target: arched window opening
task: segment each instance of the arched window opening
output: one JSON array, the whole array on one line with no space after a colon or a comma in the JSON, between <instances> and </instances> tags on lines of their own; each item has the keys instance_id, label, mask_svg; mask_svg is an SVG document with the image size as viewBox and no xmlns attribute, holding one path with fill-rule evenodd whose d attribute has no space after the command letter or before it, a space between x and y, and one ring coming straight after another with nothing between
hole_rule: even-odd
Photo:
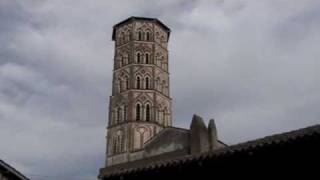
<instances>
[{"instance_id":1,"label":"arched window opening","mask_svg":"<svg viewBox=\"0 0 320 180\"><path fill-rule=\"evenodd\" d=\"M162 112L163 112L159 107L158 112L158 121L161 125L162 123Z\"/></svg>"},{"instance_id":2,"label":"arched window opening","mask_svg":"<svg viewBox=\"0 0 320 180\"><path fill-rule=\"evenodd\" d=\"M141 115L141 109L140 104L137 104L136 107L136 121L140 121Z\"/></svg>"},{"instance_id":3,"label":"arched window opening","mask_svg":"<svg viewBox=\"0 0 320 180\"><path fill-rule=\"evenodd\" d=\"M123 117L124 121L127 121L127 106L124 106L123 109Z\"/></svg>"},{"instance_id":4,"label":"arched window opening","mask_svg":"<svg viewBox=\"0 0 320 180\"><path fill-rule=\"evenodd\" d=\"M125 37L124 32L121 32L119 38L120 44L124 43L124 39Z\"/></svg>"},{"instance_id":5,"label":"arched window opening","mask_svg":"<svg viewBox=\"0 0 320 180\"><path fill-rule=\"evenodd\" d=\"M121 58L121 65L125 65L125 60L123 55Z\"/></svg>"},{"instance_id":6,"label":"arched window opening","mask_svg":"<svg viewBox=\"0 0 320 180\"><path fill-rule=\"evenodd\" d=\"M121 109L119 106L117 109L117 117L116 124L119 124L121 119Z\"/></svg>"},{"instance_id":7,"label":"arched window opening","mask_svg":"<svg viewBox=\"0 0 320 180\"><path fill-rule=\"evenodd\" d=\"M141 61L141 57L140 53L137 53L137 63L140 63Z\"/></svg>"},{"instance_id":8,"label":"arched window opening","mask_svg":"<svg viewBox=\"0 0 320 180\"><path fill-rule=\"evenodd\" d=\"M148 64L149 64L149 54L147 52L145 55L145 63Z\"/></svg>"},{"instance_id":9,"label":"arched window opening","mask_svg":"<svg viewBox=\"0 0 320 180\"><path fill-rule=\"evenodd\" d=\"M167 126L168 126L167 117L167 110L168 109L164 108L163 115L162 119L163 118L164 125Z\"/></svg>"},{"instance_id":10,"label":"arched window opening","mask_svg":"<svg viewBox=\"0 0 320 180\"><path fill-rule=\"evenodd\" d=\"M161 39L161 43L165 43L165 37L162 35L160 39Z\"/></svg>"},{"instance_id":11,"label":"arched window opening","mask_svg":"<svg viewBox=\"0 0 320 180\"><path fill-rule=\"evenodd\" d=\"M156 108L155 115L155 119L158 124L159 122L159 114L157 109Z\"/></svg>"},{"instance_id":12,"label":"arched window opening","mask_svg":"<svg viewBox=\"0 0 320 180\"><path fill-rule=\"evenodd\" d=\"M122 56L121 59L118 60L118 68L122 67Z\"/></svg>"},{"instance_id":13,"label":"arched window opening","mask_svg":"<svg viewBox=\"0 0 320 180\"><path fill-rule=\"evenodd\" d=\"M160 67L164 68L164 56L161 56L160 60L161 58L161 60L159 64Z\"/></svg>"},{"instance_id":14,"label":"arched window opening","mask_svg":"<svg viewBox=\"0 0 320 180\"><path fill-rule=\"evenodd\" d=\"M119 89L121 93L123 90L123 82L120 78L119 81Z\"/></svg>"},{"instance_id":15,"label":"arched window opening","mask_svg":"<svg viewBox=\"0 0 320 180\"><path fill-rule=\"evenodd\" d=\"M140 89L140 77L138 75L136 82L136 88L139 89Z\"/></svg>"},{"instance_id":16,"label":"arched window opening","mask_svg":"<svg viewBox=\"0 0 320 180\"><path fill-rule=\"evenodd\" d=\"M121 152L121 135L117 135L116 139L117 137L117 143L116 152L119 153Z\"/></svg>"},{"instance_id":17,"label":"arched window opening","mask_svg":"<svg viewBox=\"0 0 320 180\"><path fill-rule=\"evenodd\" d=\"M155 90L159 90L159 85L160 79L158 77L155 81Z\"/></svg>"},{"instance_id":18,"label":"arched window opening","mask_svg":"<svg viewBox=\"0 0 320 180\"><path fill-rule=\"evenodd\" d=\"M117 139L115 138L113 139L113 143L112 150L113 154L116 154L117 152Z\"/></svg>"},{"instance_id":19,"label":"arched window opening","mask_svg":"<svg viewBox=\"0 0 320 180\"><path fill-rule=\"evenodd\" d=\"M120 77L117 81L117 88L118 92L121 92L122 84Z\"/></svg>"},{"instance_id":20,"label":"arched window opening","mask_svg":"<svg viewBox=\"0 0 320 180\"><path fill-rule=\"evenodd\" d=\"M125 90L128 90L129 88L129 78L127 77L125 77Z\"/></svg>"},{"instance_id":21,"label":"arched window opening","mask_svg":"<svg viewBox=\"0 0 320 180\"><path fill-rule=\"evenodd\" d=\"M145 80L145 87L146 89L150 89L150 86L149 77L146 77Z\"/></svg>"},{"instance_id":22,"label":"arched window opening","mask_svg":"<svg viewBox=\"0 0 320 180\"><path fill-rule=\"evenodd\" d=\"M128 54L124 54L122 57L122 66L129 64L128 63Z\"/></svg>"},{"instance_id":23,"label":"arched window opening","mask_svg":"<svg viewBox=\"0 0 320 180\"><path fill-rule=\"evenodd\" d=\"M146 121L150 121L150 106L148 103L146 106Z\"/></svg>"},{"instance_id":24,"label":"arched window opening","mask_svg":"<svg viewBox=\"0 0 320 180\"><path fill-rule=\"evenodd\" d=\"M142 32L140 30L138 33L138 40L142 40Z\"/></svg>"},{"instance_id":25,"label":"arched window opening","mask_svg":"<svg viewBox=\"0 0 320 180\"><path fill-rule=\"evenodd\" d=\"M130 41L130 31L127 31L125 34L125 39L126 41Z\"/></svg>"},{"instance_id":26,"label":"arched window opening","mask_svg":"<svg viewBox=\"0 0 320 180\"><path fill-rule=\"evenodd\" d=\"M160 55L162 54L157 54L156 59L156 65L160 67L161 67L163 56Z\"/></svg>"},{"instance_id":27,"label":"arched window opening","mask_svg":"<svg viewBox=\"0 0 320 180\"><path fill-rule=\"evenodd\" d=\"M119 152L123 152L124 150L124 136L122 135L117 136L119 137Z\"/></svg>"},{"instance_id":28,"label":"arched window opening","mask_svg":"<svg viewBox=\"0 0 320 180\"><path fill-rule=\"evenodd\" d=\"M150 41L150 34L149 30L146 34L146 37L147 41Z\"/></svg>"}]
</instances>

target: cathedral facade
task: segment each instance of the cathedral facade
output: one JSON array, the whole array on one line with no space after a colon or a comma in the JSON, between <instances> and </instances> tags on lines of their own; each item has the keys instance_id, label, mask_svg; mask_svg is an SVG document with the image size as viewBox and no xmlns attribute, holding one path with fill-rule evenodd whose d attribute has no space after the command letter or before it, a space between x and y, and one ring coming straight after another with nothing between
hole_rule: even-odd
<instances>
[{"instance_id":1,"label":"cathedral facade","mask_svg":"<svg viewBox=\"0 0 320 180\"><path fill-rule=\"evenodd\" d=\"M133 17L114 25L112 39L115 43L113 81L112 96L110 96L108 129L107 138L107 164L112 165L129 161L141 158L144 144L163 129L172 125L172 120L171 101L169 87L168 56L168 42L170 33L170 29L157 19Z\"/></svg>"}]
</instances>

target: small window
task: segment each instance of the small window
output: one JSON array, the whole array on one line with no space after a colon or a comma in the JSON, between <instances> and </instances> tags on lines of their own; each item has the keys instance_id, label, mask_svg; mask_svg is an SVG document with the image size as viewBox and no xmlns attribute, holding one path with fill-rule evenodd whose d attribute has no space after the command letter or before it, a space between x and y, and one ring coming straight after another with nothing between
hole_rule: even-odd
<instances>
[{"instance_id":1,"label":"small window","mask_svg":"<svg viewBox=\"0 0 320 180\"><path fill-rule=\"evenodd\" d=\"M150 32L148 32L147 31L146 36L147 41L150 41Z\"/></svg>"},{"instance_id":2,"label":"small window","mask_svg":"<svg viewBox=\"0 0 320 180\"><path fill-rule=\"evenodd\" d=\"M120 78L119 81L119 85L120 87L119 88L121 93L123 90L123 82Z\"/></svg>"},{"instance_id":3,"label":"small window","mask_svg":"<svg viewBox=\"0 0 320 180\"><path fill-rule=\"evenodd\" d=\"M140 89L140 77L137 77L136 84L136 88L139 89Z\"/></svg>"},{"instance_id":4,"label":"small window","mask_svg":"<svg viewBox=\"0 0 320 180\"><path fill-rule=\"evenodd\" d=\"M149 85L150 87L149 77L146 77L145 82L145 87L146 89L150 89Z\"/></svg>"},{"instance_id":5,"label":"small window","mask_svg":"<svg viewBox=\"0 0 320 180\"><path fill-rule=\"evenodd\" d=\"M120 140L119 145L120 145L119 152L124 152L124 135L120 135L120 137L119 135L120 139L119 142Z\"/></svg>"},{"instance_id":6,"label":"small window","mask_svg":"<svg viewBox=\"0 0 320 180\"><path fill-rule=\"evenodd\" d=\"M142 117L140 115L142 114L140 114L141 112L140 108L141 110L140 104L137 104L136 107L136 121L140 121L140 117Z\"/></svg>"},{"instance_id":7,"label":"small window","mask_svg":"<svg viewBox=\"0 0 320 180\"><path fill-rule=\"evenodd\" d=\"M161 81L157 78L155 81L155 90L158 90L159 86L159 81Z\"/></svg>"},{"instance_id":8,"label":"small window","mask_svg":"<svg viewBox=\"0 0 320 180\"><path fill-rule=\"evenodd\" d=\"M150 106L148 103L146 106L146 121L150 121Z\"/></svg>"},{"instance_id":9,"label":"small window","mask_svg":"<svg viewBox=\"0 0 320 180\"><path fill-rule=\"evenodd\" d=\"M127 108L128 107L124 106L123 111L123 117L124 121L127 121Z\"/></svg>"},{"instance_id":10,"label":"small window","mask_svg":"<svg viewBox=\"0 0 320 180\"><path fill-rule=\"evenodd\" d=\"M140 30L138 33L138 40L142 40L142 32Z\"/></svg>"},{"instance_id":11,"label":"small window","mask_svg":"<svg viewBox=\"0 0 320 180\"><path fill-rule=\"evenodd\" d=\"M115 137L113 140L113 154L116 154L117 152L117 140Z\"/></svg>"},{"instance_id":12,"label":"small window","mask_svg":"<svg viewBox=\"0 0 320 180\"><path fill-rule=\"evenodd\" d=\"M141 61L141 57L140 53L137 53L137 63L140 63Z\"/></svg>"},{"instance_id":13,"label":"small window","mask_svg":"<svg viewBox=\"0 0 320 180\"><path fill-rule=\"evenodd\" d=\"M125 90L128 90L129 88L129 78L127 76L125 79Z\"/></svg>"},{"instance_id":14,"label":"small window","mask_svg":"<svg viewBox=\"0 0 320 180\"><path fill-rule=\"evenodd\" d=\"M121 119L121 108L119 108L121 107L117 108L117 122L115 123L119 124Z\"/></svg>"},{"instance_id":15,"label":"small window","mask_svg":"<svg viewBox=\"0 0 320 180\"><path fill-rule=\"evenodd\" d=\"M147 52L145 55L145 63L148 64L149 64L149 54Z\"/></svg>"},{"instance_id":16,"label":"small window","mask_svg":"<svg viewBox=\"0 0 320 180\"><path fill-rule=\"evenodd\" d=\"M117 82L118 89L117 87L119 93L120 92L122 91L122 82L120 78L119 78Z\"/></svg>"}]
</instances>

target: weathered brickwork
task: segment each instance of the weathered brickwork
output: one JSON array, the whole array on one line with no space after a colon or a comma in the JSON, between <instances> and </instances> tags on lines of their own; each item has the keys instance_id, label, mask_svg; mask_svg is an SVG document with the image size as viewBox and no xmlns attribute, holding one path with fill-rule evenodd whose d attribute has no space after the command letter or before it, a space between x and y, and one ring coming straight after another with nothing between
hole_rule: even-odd
<instances>
[{"instance_id":1,"label":"weathered brickwork","mask_svg":"<svg viewBox=\"0 0 320 180\"><path fill-rule=\"evenodd\" d=\"M132 17L114 26L113 39L115 42L115 49L112 96L110 96L109 115L107 138L107 165L109 166L142 158L142 151L146 142L164 128L172 125L172 120L171 101L169 87L168 58L168 52L167 48L170 30L157 19L145 18L136 18Z\"/></svg>"}]
</instances>

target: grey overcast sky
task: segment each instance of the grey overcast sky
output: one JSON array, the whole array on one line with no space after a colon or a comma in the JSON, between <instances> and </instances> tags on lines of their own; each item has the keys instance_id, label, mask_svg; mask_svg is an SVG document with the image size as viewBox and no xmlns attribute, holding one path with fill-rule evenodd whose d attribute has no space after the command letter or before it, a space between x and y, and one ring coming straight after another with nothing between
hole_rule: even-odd
<instances>
[{"instance_id":1,"label":"grey overcast sky","mask_svg":"<svg viewBox=\"0 0 320 180\"><path fill-rule=\"evenodd\" d=\"M273 134L300 128L320 123L320 0L314 0L175 0L41 0L0 0L0 157L30 177L36 180L58 179L65 180L95 179L99 168L103 166L105 157L105 140L108 103L111 87L114 44L111 40L112 25L131 16L157 17L172 29L169 45L169 58L171 85L171 94L173 101L174 125L181 127L188 127L194 112L207 120L215 118L220 139L228 144L233 144Z\"/></svg>"}]
</instances>

